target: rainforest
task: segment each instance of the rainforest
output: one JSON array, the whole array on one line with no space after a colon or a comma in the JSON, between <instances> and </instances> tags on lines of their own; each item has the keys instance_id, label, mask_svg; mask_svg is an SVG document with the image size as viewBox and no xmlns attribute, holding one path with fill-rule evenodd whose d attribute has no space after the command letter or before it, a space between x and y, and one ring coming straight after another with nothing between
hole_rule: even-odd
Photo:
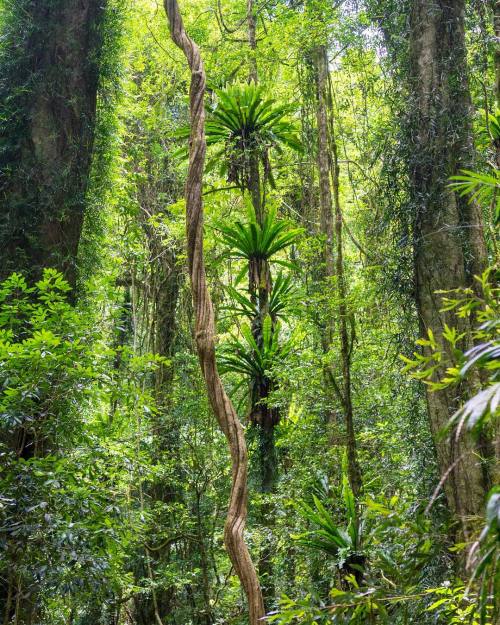
<instances>
[{"instance_id":1,"label":"rainforest","mask_svg":"<svg viewBox=\"0 0 500 625\"><path fill-rule=\"evenodd\" d=\"M0 625L499 625L500 619L500 0L0 0Z\"/></svg>"}]
</instances>

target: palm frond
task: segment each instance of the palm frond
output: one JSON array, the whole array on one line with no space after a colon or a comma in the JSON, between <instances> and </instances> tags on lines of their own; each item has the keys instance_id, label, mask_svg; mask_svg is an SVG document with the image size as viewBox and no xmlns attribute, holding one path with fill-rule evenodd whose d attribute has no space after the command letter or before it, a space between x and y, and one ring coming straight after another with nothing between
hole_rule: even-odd
<instances>
[{"instance_id":1,"label":"palm frond","mask_svg":"<svg viewBox=\"0 0 500 625\"><path fill-rule=\"evenodd\" d=\"M271 210L265 215L262 226L253 218L245 223L237 221L232 225L220 224L218 228L223 242L231 249L231 255L236 258L240 258L248 260L259 258L269 260L275 255L296 241L302 233L301 229L290 227L288 222L276 219L276 211Z\"/></svg>"},{"instance_id":2,"label":"palm frond","mask_svg":"<svg viewBox=\"0 0 500 625\"><path fill-rule=\"evenodd\" d=\"M273 323L269 315L263 321L263 330L262 345L258 345L249 324L243 324L240 329L241 340L233 336L228 342L221 346L219 359L221 373L231 372L242 374L252 379L263 378L277 362L283 360L289 354L293 347L292 340L279 341L280 331L280 323Z\"/></svg>"}]
</instances>

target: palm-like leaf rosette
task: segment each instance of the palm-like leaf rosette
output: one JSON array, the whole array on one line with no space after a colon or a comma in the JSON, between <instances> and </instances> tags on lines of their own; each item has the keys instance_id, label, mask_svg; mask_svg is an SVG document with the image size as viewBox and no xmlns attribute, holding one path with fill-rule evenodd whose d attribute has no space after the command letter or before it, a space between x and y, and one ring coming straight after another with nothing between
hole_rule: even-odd
<instances>
[{"instance_id":1,"label":"palm-like leaf rosette","mask_svg":"<svg viewBox=\"0 0 500 625\"><path fill-rule=\"evenodd\" d=\"M227 174L228 181L233 182L243 189L247 187L248 173L251 158L257 155L263 165L266 178L274 185L268 154L269 149L274 149L280 155L285 147L301 152L302 148L296 124L292 117L295 107L289 104L279 104L273 99L265 97L265 88L251 83L233 85L224 90L213 90L217 97L217 103L208 109L208 118L205 129L207 145L219 147L207 163L207 171L219 163L221 175ZM188 138L190 133L189 127L183 127L176 133L178 138Z\"/></svg>"},{"instance_id":2,"label":"palm-like leaf rosette","mask_svg":"<svg viewBox=\"0 0 500 625\"><path fill-rule=\"evenodd\" d=\"M291 227L287 221L277 219L276 211L272 209L267 212L261 226L253 216L246 222L237 221L232 225L220 225L218 229L222 240L230 250L229 255L233 258L251 261L256 259L271 260L276 263L289 267L290 263L283 260L272 258L278 253L294 243L302 232L301 229Z\"/></svg>"}]
</instances>

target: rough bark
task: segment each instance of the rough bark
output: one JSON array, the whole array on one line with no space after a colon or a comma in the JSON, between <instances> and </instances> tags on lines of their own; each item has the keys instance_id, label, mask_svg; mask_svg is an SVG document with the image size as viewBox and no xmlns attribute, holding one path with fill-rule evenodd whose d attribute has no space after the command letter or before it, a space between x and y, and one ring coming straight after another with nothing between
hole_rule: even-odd
<instances>
[{"instance_id":1,"label":"rough bark","mask_svg":"<svg viewBox=\"0 0 500 625\"><path fill-rule=\"evenodd\" d=\"M102 44L100 30L106 3L99 0L54 0L45 3L22 0L16 5L16 14L10 16L1 57L0 99L3 110L0 123L0 193L3 208L0 218L1 279L13 271L25 271L35 277L40 275L42 268L52 265L62 271L73 288L77 282L76 260L84 216L85 198L93 148L100 55Z\"/></svg>"},{"instance_id":2,"label":"rough bark","mask_svg":"<svg viewBox=\"0 0 500 625\"><path fill-rule=\"evenodd\" d=\"M319 180L319 213L320 233L323 237L323 263L321 279L322 277L331 289L335 271L335 261L333 251L334 241L333 210L330 175L330 164L328 134L327 69L326 49L324 45L319 45L312 51L312 60L315 83L317 146L317 164ZM333 406L336 395L333 388L333 373L330 366L326 364L323 371L327 392L327 399L331 405L326 411L325 420L332 429L335 421L335 413ZM334 336L334 318L329 314L323 325L321 338L323 354L328 354Z\"/></svg>"},{"instance_id":3,"label":"rough bark","mask_svg":"<svg viewBox=\"0 0 500 625\"><path fill-rule=\"evenodd\" d=\"M205 72L198 47L186 34L176 0L165 0L164 5L169 21L170 30L173 41L185 54L191 71L190 102L191 135L189 164L186 186L186 219L188 259L195 315L195 337L202 373L206 383L209 399L221 429L228 442L232 464L232 486L224 533L225 546L247 597L250 625L257 625L264 615L264 606L258 577L243 536L247 512L247 449L243 428L232 404L225 391L217 369L215 353L215 328L213 306L207 286L203 250L203 212L202 193L203 171L206 151L204 99L205 87Z\"/></svg>"},{"instance_id":4,"label":"rough bark","mask_svg":"<svg viewBox=\"0 0 500 625\"><path fill-rule=\"evenodd\" d=\"M442 337L443 325L456 326L456 319L452 313L440 314L441 302L438 290L448 290L471 284L473 274L479 272L486 262L481 217L478 207L452 193L448 184L450 177L469 164L471 158L470 103L467 81L463 15L464 1L450 3L440 0L417 0L414 4L411 19L410 50L410 72L412 96L410 163L411 193L414 215L414 242L415 296L422 334L431 329L445 355L443 369L450 355L448 346ZM439 434L460 400L453 389L427 393L427 399L431 430L436 444L438 464L442 476L450 469L444 488L450 511L462 521L462 529L466 532L468 517L482 512L485 487L481 465L474 442L466 436L457 442L441 438ZM463 322L462 330L467 331L467 322Z\"/></svg>"}]
</instances>

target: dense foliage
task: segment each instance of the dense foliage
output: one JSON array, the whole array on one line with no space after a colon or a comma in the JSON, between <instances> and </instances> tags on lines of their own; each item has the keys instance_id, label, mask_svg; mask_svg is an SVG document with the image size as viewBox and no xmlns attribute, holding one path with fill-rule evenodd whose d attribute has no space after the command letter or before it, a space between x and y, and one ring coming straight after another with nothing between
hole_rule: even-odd
<instances>
[{"instance_id":1,"label":"dense foliage","mask_svg":"<svg viewBox=\"0 0 500 625\"><path fill-rule=\"evenodd\" d=\"M414 148L426 133L415 123L423 105L414 94L415 10L407 0L274 0L181 0L186 29L199 46L207 72L204 253L216 318L218 370L244 427L250 458L246 539L261 581L269 623L494 625L500 616L500 492L499 488L500 372L498 261L500 122L499 18L496 2L465 2L465 53L447 60L453 90L467 85L470 120L448 119L445 97L438 111L446 129L425 155L428 159L447 152L456 167L439 169L442 197L452 197L462 212L457 240L464 241L465 282L428 296L442 314L438 330L422 321L416 251L424 237L418 220L439 194L428 184L435 162L419 191ZM60 0L50 0L43 11L29 0L5 0L0 3L0 173L2 264L0 290L0 622L4 625L242 625L249 622L243 589L224 547L224 526L232 476L226 444L210 406L197 356L186 254L184 185L189 147L189 73L183 56L172 43L163 6L152 0L89 2L85 59L77 41L68 52L55 12L68 9ZM447 477L460 467L461 455L443 472L439 444L457 445L466 436L484 481L480 510L461 515L449 504ZM433 427L429 403L448 397L444 427ZM475 249L468 238L471 230L484 234L484 256L474 279ZM82 61L88 92L71 84L73 55ZM468 159L457 157L463 134ZM330 195L330 214L325 216L325 187ZM353 482L352 458L361 470Z\"/></svg>"}]
</instances>

